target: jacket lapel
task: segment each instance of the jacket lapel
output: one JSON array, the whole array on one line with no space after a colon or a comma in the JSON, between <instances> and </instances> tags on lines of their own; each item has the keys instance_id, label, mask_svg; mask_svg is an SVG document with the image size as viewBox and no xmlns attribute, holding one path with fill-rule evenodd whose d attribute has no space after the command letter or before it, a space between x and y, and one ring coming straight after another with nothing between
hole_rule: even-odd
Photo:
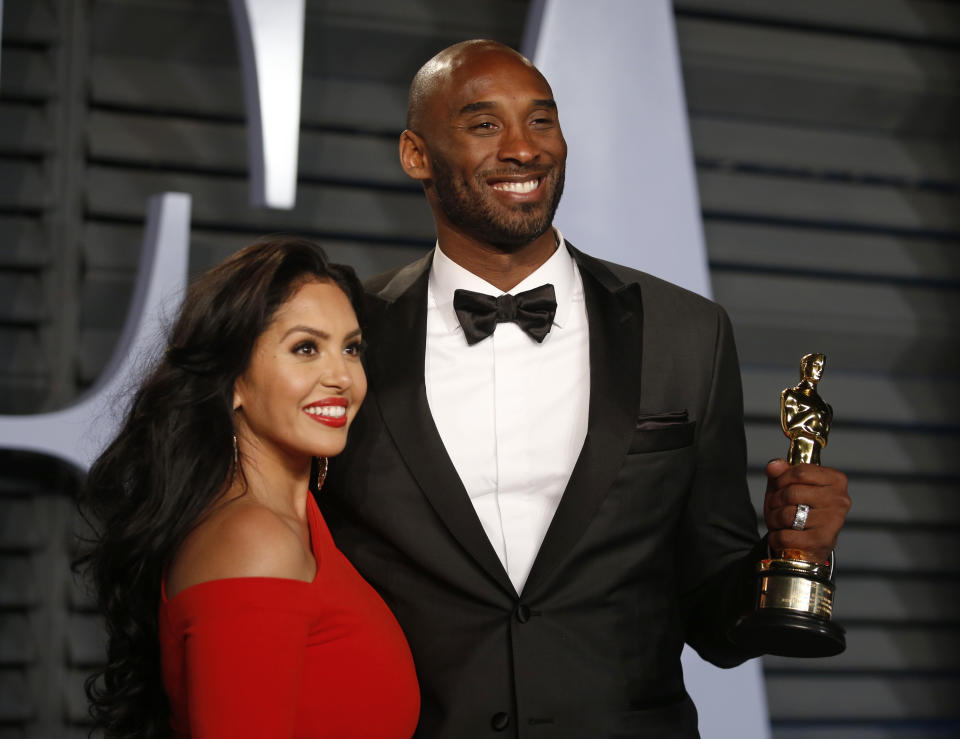
<instances>
[{"instance_id":1,"label":"jacket lapel","mask_svg":"<svg viewBox=\"0 0 960 739\"><path fill-rule=\"evenodd\" d=\"M642 345L642 307L639 285L622 283L602 262L570 248L579 267L583 281L589 328L591 385L586 439L560 503L545 537L524 588L525 595L534 593L555 569L585 531L622 466L636 422L636 413L640 396Z\"/></svg>"},{"instance_id":2,"label":"jacket lapel","mask_svg":"<svg viewBox=\"0 0 960 739\"><path fill-rule=\"evenodd\" d=\"M386 428L421 490L450 532L492 578L511 595L515 591L476 514L475 510L444 446L429 409L426 395L424 375L427 289L432 253L401 270L373 297L373 324L378 327L372 339L368 367L371 374L371 385Z\"/></svg>"}]
</instances>

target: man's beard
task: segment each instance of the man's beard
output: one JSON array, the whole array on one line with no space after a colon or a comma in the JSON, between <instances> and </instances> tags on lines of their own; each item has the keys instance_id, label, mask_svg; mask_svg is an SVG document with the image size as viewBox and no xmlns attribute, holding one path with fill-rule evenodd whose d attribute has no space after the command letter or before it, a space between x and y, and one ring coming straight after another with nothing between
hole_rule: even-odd
<instances>
[{"instance_id":1,"label":"man's beard","mask_svg":"<svg viewBox=\"0 0 960 739\"><path fill-rule=\"evenodd\" d=\"M533 203L521 203L510 206L497 201L485 182L491 176L521 175L528 171L542 171L542 166L528 167L520 166L495 172L487 172L475 174L473 186L469 181L457 178L445 159L432 153L433 181L438 205L448 220L456 227L473 238L510 252L515 251L537 239L550 228L562 194L565 174L563 164L548 171L539 186L553 189L545 195L548 199Z\"/></svg>"}]
</instances>

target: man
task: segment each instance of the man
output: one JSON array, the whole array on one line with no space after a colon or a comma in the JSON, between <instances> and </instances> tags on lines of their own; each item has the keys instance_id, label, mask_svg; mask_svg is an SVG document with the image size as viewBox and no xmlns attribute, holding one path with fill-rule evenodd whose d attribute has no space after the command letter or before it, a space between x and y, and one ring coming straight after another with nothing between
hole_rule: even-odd
<instances>
[{"instance_id":1,"label":"man","mask_svg":"<svg viewBox=\"0 0 960 739\"><path fill-rule=\"evenodd\" d=\"M419 71L411 87L407 129L400 137L400 161L407 174L422 183L436 223L438 247L421 261L369 282L370 311L367 317L369 400L359 414L346 455L338 460L321 504L339 545L392 607L411 644L423 695L418 737L694 737L697 714L684 689L679 656L685 640L716 665L732 666L751 656L731 643L726 634L750 595L752 565L767 550L794 547L827 559L849 506L844 475L826 468L770 463L765 515L770 536L761 544L745 486L745 452L739 372L729 322L719 306L651 276L590 258L564 241L551 223L563 186L566 148L549 84L525 58L494 41L469 41L443 50ZM798 502L811 506L805 531L791 530Z\"/></svg>"}]
</instances>

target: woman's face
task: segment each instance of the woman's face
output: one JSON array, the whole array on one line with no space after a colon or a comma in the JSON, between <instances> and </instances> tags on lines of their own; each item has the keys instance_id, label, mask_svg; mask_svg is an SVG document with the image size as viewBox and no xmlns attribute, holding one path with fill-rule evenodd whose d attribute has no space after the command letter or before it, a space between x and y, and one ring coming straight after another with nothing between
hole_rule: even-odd
<instances>
[{"instance_id":1,"label":"woman's face","mask_svg":"<svg viewBox=\"0 0 960 739\"><path fill-rule=\"evenodd\" d=\"M239 437L242 443L285 456L334 456L342 451L346 443L347 431L366 393L366 378L361 362L361 335L356 315L345 293L333 282L311 281L300 286L277 311L272 321L256 341L248 368L235 384L234 399Z\"/></svg>"}]
</instances>

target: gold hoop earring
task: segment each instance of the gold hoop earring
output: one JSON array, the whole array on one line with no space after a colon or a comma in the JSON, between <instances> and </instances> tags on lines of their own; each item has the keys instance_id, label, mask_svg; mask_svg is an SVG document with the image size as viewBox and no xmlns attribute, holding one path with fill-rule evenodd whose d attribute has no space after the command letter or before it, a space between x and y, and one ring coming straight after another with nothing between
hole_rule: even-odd
<instances>
[{"instance_id":1,"label":"gold hoop earring","mask_svg":"<svg viewBox=\"0 0 960 739\"><path fill-rule=\"evenodd\" d=\"M327 474L329 463L327 457L318 457L317 488L317 492L319 493L325 481Z\"/></svg>"}]
</instances>

